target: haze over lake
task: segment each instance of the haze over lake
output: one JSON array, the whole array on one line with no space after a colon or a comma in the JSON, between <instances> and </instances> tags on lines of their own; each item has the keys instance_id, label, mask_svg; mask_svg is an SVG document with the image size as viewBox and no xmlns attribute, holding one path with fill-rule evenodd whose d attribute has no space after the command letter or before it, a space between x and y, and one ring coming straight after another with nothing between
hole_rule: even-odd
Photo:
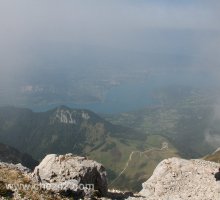
<instances>
[{"instance_id":1,"label":"haze over lake","mask_svg":"<svg viewBox=\"0 0 220 200\"><path fill-rule=\"evenodd\" d=\"M220 72L219 68L220 62L219 54L220 38L219 13L220 1L173 1L169 0L165 1L116 1L104 2L99 0L91 1L81 1L77 0L61 2L48 0L35 2L25 0L17 2L11 2L2 0L0 10L0 24L1 30L0 41L1 45L0 64L0 105L12 105L32 108L36 110L44 110L55 106L64 104L76 107L86 107L98 112L112 113L137 109L150 105L157 105L159 101L154 98L154 90L166 87L176 87L185 86L201 88L219 85Z\"/></svg>"}]
</instances>

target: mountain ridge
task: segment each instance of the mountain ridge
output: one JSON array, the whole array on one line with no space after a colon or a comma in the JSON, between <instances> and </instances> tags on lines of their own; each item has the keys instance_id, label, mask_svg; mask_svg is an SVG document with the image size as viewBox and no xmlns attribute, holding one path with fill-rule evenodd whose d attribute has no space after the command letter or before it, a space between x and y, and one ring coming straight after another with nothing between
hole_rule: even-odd
<instances>
[{"instance_id":1,"label":"mountain ridge","mask_svg":"<svg viewBox=\"0 0 220 200\"><path fill-rule=\"evenodd\" d=\"M94 113L88 110L84 109L71 109L65 106L61 106L46 112L42 112L36 113L28 109L20 109L12 107L6 107L0 108L0 123L2 128L0 128L0 137L3 142L17 148L23 152L28 152L31 150L27 148L27 144L36 142L40 143L39 136L43 139L49 135L47 134L51 134L49 139L48 137L46 142L56 142L59 137L69 137L77 136L77 141L82 135L81 142L86 139L87 136L83 135L85 132L89 135L89 132L96 131L91 135L95 135L100 138L93 139L103 141L107 135L121 137L132 138L138 139L138 136L140 136L142 140L145 136L135 132L134 134L132 129L120 126L111 124ZM41 154L34 154L35 158L39 158L44 156ZM17 139L17 141L12 142L11 138ZM25 138L25 140L21 142L21 138ZM35 138L38 133L39 137ZM46 149L49 151L53 151L54 150ZM65 139L63 138L59 138L60 140ZM128 134L124 135L126 131ZM47 150L40 150L44 152ZM52 135L51 132L55 132ZM68 143L68 138L67 138L67 145ZM69 153L70 149L69 147L68 151ZM92 145L91 143L88 145Z\"/></svg>"}]
</instances>

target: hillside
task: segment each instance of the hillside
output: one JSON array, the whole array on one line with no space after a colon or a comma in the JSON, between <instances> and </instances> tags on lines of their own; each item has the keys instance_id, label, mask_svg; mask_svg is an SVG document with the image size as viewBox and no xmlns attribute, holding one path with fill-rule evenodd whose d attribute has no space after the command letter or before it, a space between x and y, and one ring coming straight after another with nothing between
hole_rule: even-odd
<instances>
[{"instance_id":1,"label":"hillside","mask_svg":"<svg viewBox=\"0 0 220 200\"><path fill-rule=\"evenodd\" d=\"M219 148L211 154L206 155L203 159L209 161L220 163L220 149Z\"/></svg>"},{"instance_id":2,"label":"hillside","mask_svg":"<svg viewBox=\"0 0 220 200\"><path fill-rule=\"evenodd\" d=\"M16 149L7 145L0 143L0 160L1 162L5 162L15 164L21 163L23 165L31 169L35 169L33 168L38 165L38 162L31 157L30 155L26 154L24 154L20 152Z\"/></svg>"},{"instance_id":3,"label":"hillside","mask_svg":"<svg viewBox=\"0 0 220 200\"><path fill-rule=\"evenodd\" d=\"M179 156L178 152L172 145L169 141L162 137L158 136L149 136L146 141L139 142L132 140L119 140L115 139L113 140L109 140L103 149L98 149L90 154L91 158L99 161L111 169L108 173L109 177L109 187L123 190L138 191L141 189L141 183L145 181L152 175L153 171L159 162L167 158L175 156ZM163 144L167 144L167 148L163 148Z\"/></svg>"},{"instance_id":4,"label":"hillside","mask_svg":"<svg viewBox=\"0 0 220 200\"><path fill-rule=\"evenodd\" d=\"M107 137L115 137L123 139L129 139L142 140L146 139L146 136L131 129L120 126L113 125L92 112L87 110L78 110L70 109L64 106L45 112L39 113L35 113L30 110L10 107L0 108L0 140L18 149L23 152L30 152L36 159L42 158L45 154L57 152L61 153L65 152L82 153L86 154L103 145Z\"/></svg>"},{"instance_id":5,"label":"hillside","mask_svg":"<svg viewBox=\"0 0 220 200\"><path fill-rule=\"evenodd\" d=\"M176 150L168 140L161 136L147 136L141 132L124 126L112 124L89 110L72 109L62 106L46 112L36 113L28 109L24 109L11 107L6 107L0 108L0 141L16 148L22 152L28 153L38 160L48 154L55 153L60 154L71 153L88 157L102 163L106 167L109 177L110 187L116 187L122 189L129 189L137 191L141 188L141 183L149 177L158 163L164 159L173 156L179 156ZM159 151L164 141L170 146L166 151Z\"/></svg>"}]
</instances>

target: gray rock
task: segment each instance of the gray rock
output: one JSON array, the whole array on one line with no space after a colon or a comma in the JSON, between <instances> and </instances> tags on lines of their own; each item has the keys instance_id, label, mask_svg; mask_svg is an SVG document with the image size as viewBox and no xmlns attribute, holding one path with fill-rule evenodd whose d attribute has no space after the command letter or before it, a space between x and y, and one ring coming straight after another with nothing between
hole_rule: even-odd
<instances>
[{"instance_id":1,"label":"gray rock","mask_svg":"<svg viewBox=\"0 0 220 200\"><path fill-rule=\"evenodd\" d=\"M90 194L94 190L98 190L101 196L107 196L107 181L105 168L102 165L95 161L86 159L85 157L74 156L71 154L62 155L50 154L45 157L42 161L35 169L33 173L33 176L37 182L41 184L46 189L51 190L55 192L69 191L78 193L82 192L86 195Z\"/></svg>"},{"instance_id":2,"label":"gray rock","mask_svg":"<svg viewBox=\"0 0 220 200\"><path fill-rule=\"evenodd\" d=\"M10 169L13 169L18 170L25 174L27 174L31 172L32 171L28 168L22 165L21 163L15 164L3 162L0 162L0 166L2 167L6 167Z\"/></svg>"},{"instance_id":3,"label":"gray rock","mask_svg":"<svg viewBox=\"0 0 220 200\"><path fill-rule=\"evenodd\" d=\"M128 198L131 199L136 199L159 200L220 200L220 182L216 182L213 173L217 172L220 164L212 162L201 160L186 160L178 158L171 158L163 161L158 165L153 174L143 185L143 189L140 193L141 198Z\"/></svg>"}]
</instances>

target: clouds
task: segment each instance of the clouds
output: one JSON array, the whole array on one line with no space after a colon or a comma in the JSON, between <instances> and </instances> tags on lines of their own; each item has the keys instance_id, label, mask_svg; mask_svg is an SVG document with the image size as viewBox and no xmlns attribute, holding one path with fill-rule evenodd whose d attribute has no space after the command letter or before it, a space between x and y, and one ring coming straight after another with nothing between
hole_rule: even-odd
<instances>
[{"instance_id":1,"label":"clouds","mask_svg":"<svg viewBox=\"0 0 220 200\"><path fill-rule=\"evenodd\" d=\"M94 43L99 43L98 36L101 44L112 37L131 35L149 28L164 29L219 29L217 14L217 8L208 6L200 0L197 4L193 3L184 4L170 3L165 4L160 1L157 4L152 1L140 1L140 3L134 3L131 1L96 1L67 1L63 2L57 1L40 1L36 2L32 1L23 1L13 3L2 0L1 11L1 19L2 31L8 33L12 34L16 32L17 37L24 37L28 35L34 39L34 37L38 38L56 40L80 41L84 39L86 44L90 40L95 40ZM106 38L103 42L102 38Z\"/></svg>"},{"instance_id":2,"label":"clouds","mask_svg":"<svg viewBox=\"0 0 220 200\"><path fill-rule=\"evenodd\" d=\"M65 41L89 44L88 43L103 45L116 41L114 44L115 46L119 40L124 38L129 39L135 39L136 34L149 29L182 29L180 30L189 29L196 30L200 29L211 30L219 30L218 15L217 9L213 4L213 8L202 1L196 1L199 3L167 3L148 1L137 3L130 1L87 1L67 1L63 2L57 1L23 1L13 3L6 1L2 1L1 10L1 32L10 38L25 39L29 36L30 42L35 42L36 40ZM166 1L169 2L176 2L174 1Z\"/></svg>"},{"instance_id":3,"label":"clouds","mask_svg":"<svg viewBox=\"0 0 220 200\"><path fill-rule=\"evenodd\" d=\"M92 66L95 70L97 65L101 65L116 68L123 66L133 69L139 66L145 66L152 67L157 65L161 67L165 68L176 59L176 55L181 55L188 56L189 60L186 62L188 66L197 68L209 66L218 66L219 62L219 43L220 39L219 34L220 30L219 19L219 2L214 0L208 1L201 0L189 1L181 1L173 0L161 1L163 0L155 1L151 0L147 1L140 0L136 1L126 0L117 1L87 0L72 0L60 1L56 0L38 1L22 0L13 2L5 0L1 0L0 13L0 79L5 80L13 74L17 76L22 73L24 78L26 73L36 73L36 69L43 70L47 68L63 68L66 66L74 68L81 66L88 68ZM129 62L131 66L127 66Z\"/></svg>"}]
</instances>

